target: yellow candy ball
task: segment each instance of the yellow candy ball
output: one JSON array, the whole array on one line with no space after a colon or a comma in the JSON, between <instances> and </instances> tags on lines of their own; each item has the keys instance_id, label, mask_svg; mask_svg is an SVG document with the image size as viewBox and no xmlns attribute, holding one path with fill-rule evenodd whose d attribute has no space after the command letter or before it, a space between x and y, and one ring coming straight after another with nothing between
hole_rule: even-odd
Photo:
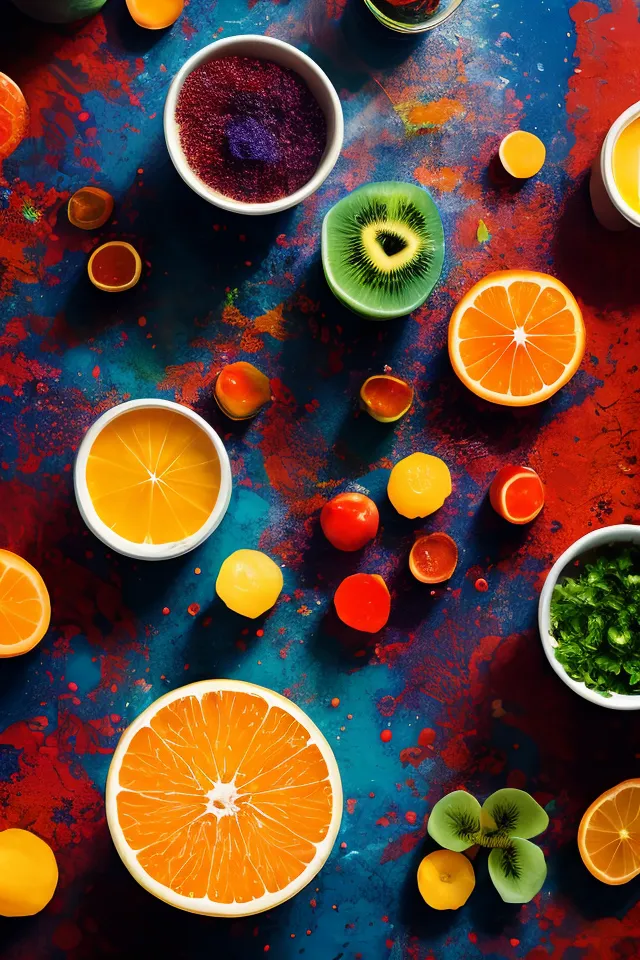
<instances>
[{"instance_id":1,"label":"yellow candy ball","mask_svg":"<svg viewBox=\"0 0 640 960\"><path fill-rule=\"evenodd\" d=\"M389 498L398 513L410 519L423 518L431 514L441 507L452 491L451 476L447 465L439 458L419 451L399 461L392 469L387 490Z\"/></svg>"},{"instance_id":2,"label":"yellow candy ball","mask_svg":"<svg viewBox=\"0 0 640 960\"><path fill-rule=\"evenodd\" d=\"M447 850L437 850L425 857L419 865L417 877L420 894L429 906L437 910L457 909L466 903L475 886L475 874L472 864L463 854Z\"/></svg>"},{"instance_id":3,"label":"yellow candy ball","mask_svg":"<svg viewBox=\"0 0 640 960\"><path fill-rule=\"evenodd\" d=\"M229 609L243 616L255 619L271 608L276 602L282 590L283 584L282 571L272 559L261 551L242 549L234 552L222 563L216 582L216 592Z\"/></svg>"},{"instance_id":4,"label":"yellow candy ball","mask_svg":"<svg viewBox=\"0 0 640 960\"><path fill-rule=\"evenodd\" d=\"M58 882L58 870L54 853L47 843L32 833L19 829L6 829L0 833L0 915L7 917L21 917L34 915L44 909L53 896Z\"/></svg>"}]
</instances>

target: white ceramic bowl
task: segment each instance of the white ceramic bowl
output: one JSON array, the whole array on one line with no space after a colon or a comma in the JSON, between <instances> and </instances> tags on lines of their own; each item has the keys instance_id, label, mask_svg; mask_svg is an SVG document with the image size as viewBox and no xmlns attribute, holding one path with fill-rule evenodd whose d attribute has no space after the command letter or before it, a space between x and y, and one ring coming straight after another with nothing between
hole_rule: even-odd
<instances>
[{"instance_id":1,"label":"white ceramic bowl","mask_svg":"<svg viewBox=\"0 0 640 960\"><path fill-rule=\"evenodd\" d=\"M312 59L293 46L278 39L256 35L245 35L219 40L205 47L188 59L173 79L166 99L164 113L164 130L167 147L173 163L183 180L197 193L207 201L225 210L247 215L261 215L277 213L292 207L313 194L330 174L340 154L344 132L343 114L339 98L329 78ZM243 56L272 61L296 72L305 82L325 114L327 126L327 144L319 165L311 179L296 192L279 200L265 203L246 203L229 198L207 186L189 166L180 143L179 130L175 117L177 99L186 77L196 68L210 60L228 56Z\"/></svg>"},{"instance_id":2,"label":"white ceramic bowl","mask_svg":"<svg viewBox=\"0 0 640 960\"><path fill-rule=\"evenodd\" d=\"M613 153L615 144L622 131L633 121L640 117L640 101L632 105L617 118L608 131L599 154L593 162L590 183L590 194L594 212L601 225L610 230L617 231L626 229L630 224L640 228L640 215L623 198L615 182L613 171Z\"/></svg>"},{"instance_id":3,"label":"white ceramic bowl","mask_svg":"<svg viewBox=\"0 0 640 960\"><path fill-rule=\"evenodd\" d=\"M555 656L554 650L557 645L550 631L550 609L552 594L556 583L566 575L576 575L574 561L578 558L613 544L640 544L640 526L629 524L621 524L601 528L591 532L579 539L562 554L552 567L544 584L539 601L538 618L540 634L544 650L551 666L558 676L578 695L602 707L618 710L640 710L640 695L626 695L614 693L607 697L570 678Z\"/></svg>"},{"instance_id":4,"label":"white ceramic bowl","mask_svg":"<svg viewBox=\"0 0 640 960\"><path fill-rule=\"evenodd\" d=\"M227 510L231 498L232 481L229 457L219 436L203 418L186 406L162 399L142 399L123 403L112 408L96 420L86 433L79 447L74 468L74 485L77 504L84 521L95 536L113 550L130 558L146 560L163 560L180 556L196 548L209 537L221 522ZM135 543L122 537L105 524L98 515L88 492L86 470L89 453L99 433L113 420L133 410L142 408L168 409L185 417L199 426L212 442L220 462L220 488L214 508L204 525L192 535L182 540L163 544Z\"/></svg>"}]
</instances>

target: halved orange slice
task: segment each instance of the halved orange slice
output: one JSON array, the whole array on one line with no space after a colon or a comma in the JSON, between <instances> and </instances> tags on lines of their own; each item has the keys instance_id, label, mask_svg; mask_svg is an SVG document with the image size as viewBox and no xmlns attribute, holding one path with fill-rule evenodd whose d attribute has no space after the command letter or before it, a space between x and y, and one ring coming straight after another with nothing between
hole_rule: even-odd
<instances>
[{"instance_id":1,"label":"halved orange slice","mask_svg":"<svg viewBox=\"0 0 640 960\"><path fill-rule=\"evenodd\" d=\"M26 135L29 127L29 109L22 91L14 81L3 73L0 73L0 159L4 159L12 154Z\"/></svg>"},{"instance_id":2,"label":"halved orange slice","mask_svg":"<svg viewBox=\"0 0 640 960\"><path fill-rule=\"evenodd\" d=\"M33 649L43 638L49 626L51 612L49 595L45 584L39 572L28 562L12 552L1 549L0 554L0 659L21 655Z\"/></svg>"},{"instance_id":3,"label":"halved orange slice","mask_svg":"<svg viewBox=\"0 0 640 960\"><path fill-rule=\"evenodd\" d=\"M585 350L585 331L581 311L575 299L566 286L554 277L537 272L513 270L490 274L469 290L454 310L449 327L449 354L455 372L465 385L478 396L498 404L510 406L526 406L548 399L569 381L580 365Z\"/></svg>"},{"instance_id":4,"label":"halved orange slice","mask_svg":"<svg viewBox=\"0 0 640 960\"><path fill-rule=\"evenodd\" d=\"M596 878L609 885L622 885L640 874L640 779L631 779L617 785L597 798L586 811L579 826L578 843L581 856L587 868Z\"/></svg>"},{"instance_id":5,"label":"halved orange slice","mask_svg":"<svg viewBox=\"0 0 640 960\"><path fill-rule=\"evenodd\" d=\"M128 870L143 887L168 904L190 912L225 917L251 915L274 907L298 893L320 871L332 848L341 822L342 788L336 760L322 733L298 706L271 690L237 680L206 680L171 691L147 708L124 733L112 760L106 787L106 812L112 838Z\"/></svg>"}]
</instances>

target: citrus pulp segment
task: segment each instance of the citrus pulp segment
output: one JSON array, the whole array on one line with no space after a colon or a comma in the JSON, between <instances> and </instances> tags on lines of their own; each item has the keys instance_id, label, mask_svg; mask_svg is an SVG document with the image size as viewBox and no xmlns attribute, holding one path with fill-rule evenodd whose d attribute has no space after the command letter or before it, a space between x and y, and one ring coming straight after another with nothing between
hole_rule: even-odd
<instances>
[{"instance_id":1,"label":"citrus pulp segment","mask_svg":"<svg viewBox=\"0 0 640 960\"><path fill-rule=\"evenodd\" d=\"M575 299L566 286L553 277L541 273L514 270L490 274L469 290L454 310L449 327L449 353L454 370L463 383L478 396L498 404L513 406L531 405L547 399L568 382L580 365L585 349L585 332L581 311Z\"/></svg>"},{"instance_id":2,"label":"citrus pulp segment","mask_svg":"<svg viewBox=\"0 0 640 960\"><path fill-rule=\"evenodd\" d=\"M99 519L111 530L127 541L140 544L164 544L180 541L197 533L209 519L217 501L221 479L220 460L211 439L197 423L180 413L164 408L141 407L127 412L113 419L99 432L90 449L86 466L86 480L89 496Z\"/></svg>"},{"instance_id":3,"label":"citrus pulp segment","mask_svg":"<svg viewBox=\"0 0 640 960\"><path fill-rule=\"evenodd\" d=\"M581 856L588 870L603 883L610 885L622 885L640 874L640 778L622 782L596 799L586 811L581 821L578 833L578 843Z\"/></svg>"},{"instance_id":4,"label":"citrus pulp segment","mask_svg":"<svg viewBox=\"0 0 640 960\"><path fill-rule=\"evenodd\" d=\"M182 910L216 916L246 916L272 908L297 893L319 872L331 850L341 821L342 789L336 760L324 736L298 706L271 690L236 680L210 680L191 684L165 695L145 710L125 732L114 754L107 781L106 806L109 827L118 852L135 879L152 894Z\"/></svg>"},{"instance_id":5,"label":"citrus pulp segment","mask_svg":"<svg viewBox=\"0 0 640 960\"><path fill-rule=\"evenodd\" d=\"M45 583L36 569L28 562L10 551L0 549L0 658L8 658L26 653L39 643L45 634L49 626L51 612L49 595Z\"/></svg>"}]
</instances>

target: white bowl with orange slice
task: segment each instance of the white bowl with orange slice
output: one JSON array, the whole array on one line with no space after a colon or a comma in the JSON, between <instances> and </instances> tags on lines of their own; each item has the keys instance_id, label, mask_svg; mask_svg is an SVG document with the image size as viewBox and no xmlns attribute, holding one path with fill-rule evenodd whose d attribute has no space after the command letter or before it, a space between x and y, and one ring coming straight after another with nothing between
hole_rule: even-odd
<instances>
[{"instance_id":1,"label":"white bowl with orange slice","mask_svg":"<svg viewBox=\"0 0 640 960\"><path fill-rule=\"evenodd\" d=\"M220 437L203 418L186 406L162 399L144 399L123 403L106 412L90 428L83 439L76 458L74 476L76 498L80 512L89 529L108 546L119 553L136 559L161 560L179 556L197 547L212 534L223 518L230 500L232 483L229 459Z\"/></svg>"},{"instance_id":2,"label":"white bowl with orange slice","mask_svg":"<svg viewBox=\"0 0 640 960\"><path fill-rule=\"evenodd\" d=\"M326 738L299 706L272 690L237 680L204 680L176 689L151 704L125 731L112 758L106 786L106 815L112 839L126 867L143 888L166 903L189 912L218 917L242 917L272 909L295 895L316 876L332 850L341 822L343 795L337 763Z\"/></svg>"},{"instance_id":3,"label":"white bowl with orange slice","mask_svg":"<svg viewBox=\"0 0 640 960\"><path fill-rule=\"evenodd\" d=\"M482 279L464 295L453 312L449 327L449 354L455 373L469 389L479 397L504 406L528 406L548 399L570 380L580 365L585 350L585 330L580 307L568 288L554 277L533 271L511 270L493 273Z\"/></svg>"}]
</instances>

